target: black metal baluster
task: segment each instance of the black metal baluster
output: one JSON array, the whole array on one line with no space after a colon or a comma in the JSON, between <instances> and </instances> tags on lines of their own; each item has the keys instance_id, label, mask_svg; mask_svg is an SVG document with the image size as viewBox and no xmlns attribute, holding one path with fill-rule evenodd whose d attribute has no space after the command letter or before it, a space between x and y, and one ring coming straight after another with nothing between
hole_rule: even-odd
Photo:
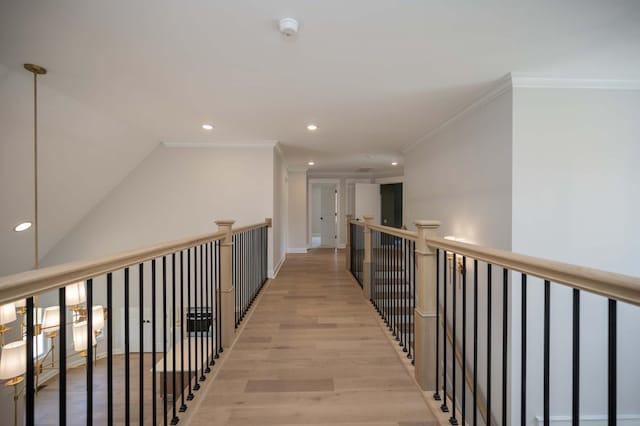
<instances>
[{"instance_id":1,"label":"black metal baluster","mask_svg":"<svg viewBox=\"0 0 640 426\"><path fill-rule=\"evenodd\" d=\"M200 389L199 378L199 368L200 364L198 356L198 346L200 335L198 331L198 322L201 311L199 311L198 298L198 282L199 278L198 257L198 245L194 249L194 287L193 291L194 295L194 303L192 313L195 319L192 331L194 338L195 363L194 368L195 369L193 390L196 391ZM200 279L201 277L201 271L200 273Z\"/></svg>"},{"instance_id":2,"label":"black metal baluster","mask_svg":"<svg viewBox=\"0 0 640 426\"><path fill-rule=\"evenodd\" d=\"M171 424L174 425L178 423L179 419L177 415L176 396L176 358L177 354L176 347L176 278L176 263L175 252L171 254L172 284L172 321L173 325L171 334L172 336L172 345L171 350L173 351L172 360L172 410L173 414ZM165 376L166 378L166 371Z\"/></svg>"},{"instance_id":3,"label":"black metal baluster","mask_svg":"<svg viewBox=\"0 0 640 426\"><path fill-rule=\"evenodd\" d=\"M166 378L167 376L167 289L166 256L162 256L162 261L162 315L163 357L163 373L165 376L165 380L163 380L163 424L168 424L168 387Z\"/></svg>"},{"instance_id":4,"label":"black metal baluster","mask_svg":"<svg viewBox=\"0 0 640 426\"><path fill-rule=\"evenodd\" d=\"M139 340L139 424L144 425L144 352L143 341L144 331L143 327L144 321L144 300L143 296L144 292L144 274L143 272L144 264L140 262L139 267Z\"/></svg>"},{"instance_id":5,"label":"black metal baluster","mask_svg":"<svg viewBox=\"0 0 640 426\"><path fill-rule=\"evenodd\" d=\"M86 403L86 422L87 426L91 426L93 423L93 359L94 353L93 342L94 338L93 325L93 282L91 278L86 281L87 327L87 339L86 378L87 396Z\"/></svg>"},{"instance_id":6,"label":"black metal baluster","mask_svg":"<svg viewBox=\"0 0 640 426\"><path fill-rule=\"evenodd\" d=\"M157 303L156 292L156 259L152 259L151 263L152 293L151 301L152 311L152 377L152 421L153 425L157 425L157 366L156 368L157 360L157 345L156 341L157 337L156 328L157 322L156 301Z\"/></svg>"},{"instance_id":7,"label":"black metal baluster","mask_svg":"<svg viewBox=\"0 0 640 426\"><path fill-rule=\"evenodd\" d=\"M129 304L130 299L129 290L129 269L127 266L124 271L124 323L124 329L125 361L125 423L128 426L130 423L130 349L130 327Z\"/></svg>"},{"instance_id":8,"label":"black metal baluster","mask_svg":"<svg viewBox=\"0 0 640 426\"><path fill-rule=\"evenodd\" d=\"M610 299L608 301L608 425L613 426L617 424L617 304L616 300Z\"/></svg>"},{"instance_id":9,"label":"black metal baluster","mask_svg":"<svg viewBox=\"0 0 640 426\"><path fill-rule=\"evenodd\" d=\"M545 425L549 425L550 417L549 401L550 353L550 282L545 279L544 286L544 346L543 350L544 354L543 379L543 420Z\"/></svg>"},{"instance_id":10,"label":"black metal baluster","mask_svg":"<svg viewBox=\"0 0 640 426\"><path fill-rule=\"evenodd\" d=\"M443 258L444 265L443 270L443 319L442 323L443 335L443 394L441 407L441 411L445 413L449 411L447 404L447 271L449 254L445 251Z\"/></svg>"},{"instance_id":11,"label":"black metal baluster","mask_svg":"<svg viewBox=\"0 0 640 426\"><path fill-rule=\"evenodd\" d=\"M508 327L508 270L503 267L503 304L502 308L503 318L502 331L503 335L502 348L502 425L507 425L507 361Z\"/></svg>"},{"instance_id":12,"label":"black metal baluster","mask_svg":"<svg viewBox=\"0 0 640 426\"><path fill-rule=\"evenodd\" d=\"M34 298L29 296L26 300L26 376L24 393L25 391L25 403L26 417L25 422L27 426L33 426L35 422L35 377L34 354Z\"/></svg>"},{"instance_id":13,"label":"black metal baluster","mask_svg":"<svg viewBox=\"0 0 640 426\"><path fill-rule=\"evenodd\" d=\"M200 244L199 248L200 256L200 303L199 307L200 311L199 331L200 335L200 366L201 372L200 381L205 381L206 378L204 374L205 373L204 344L204 333L203 328L200 321L204 318L205 313L204 308L204 283L205 279L204 270L204 260L203 256L204 246Z\"/></svg>"},{"instance_id":14,"label":"black metal baluster","mask_svg":"<svg viewBox=\"0 0 640 426\"><path fill-rule=\"evenodd\" d=\"M491 401L491 387L492 382L491 369L491 357L492 335L491 331L492 307L492 265L487 263L487 398L486 396L487 404L487 410L486 414L487 418L487 424L491 424L492 420Z\"/></svg>"},{"instance_id":15,"label":"black metal baluster","mask_svg":"<svg viewBox=\"0 0 640 426\"><path fill-rule=\"evenodd\" d=\"M473 403L473 426L477 426L477 416L478 412L477 403L477 372L478 350L478 260L474 258L474 284L473 282L474 290L474 308L473 331Z\"/></svg>"},{"instance_id":16,"label":"black metal baluster","mask_svg":"<svg viewBox=\"0 0 640 426\"><path fill-rule=\"evenodd\" d=\"M216 243L216 262L217 266L216 291L216 329L217 351L215 357L219 359L219 353L222 353L224 349L223 349L221 337L221 327L222 329L221 320L221 297L220 288L221 284L220 251L220 246L221 242L218 240Z\"/></svg>"},{"instance_id":17,"label":"black metal baluster","mask_svg":"<svg viewBox=\"0 0 640 426\"><path fill-rule=\"evenodd\" d=\"M188 401L193 400L194 396L192 390L192 365L191 361L192 357L191 349L192 345L192 329L188 324L192 324L191 320L193 313L191 306L191 247L187 251L187 314L190 318L187 323L188 345L187 343L188 355L188 390L189 392L187 398Z\"/></svg>"},{"instance_id":18,"label":"black metal baluster","mask_svg":"<svg viewBox=\"0 0 640 426\"><path fill-rule=\"evenodd\" d=\"M404 239L401 239L402 245L402 315L402 340L403 352L408 353L407 345L408 339L408 330L409 308L409 279L408 275L409 271L408 269L409 265L408 260L408 240Z\"/></svg>"},{"instance_id":19,"label":"black metal baluster","mask_svg":"<svg viewBox=\"0 0 640 426\"><path fill-rule=\"evenodd\" d=\"M66 403L67 394L66 354L67 350L66 341L66 289L64 286L59 289L59 347L59 393L59 412L58 421L60 425L67 425L66 415L67 410Z\"/></svg>"},{"instance_id":20,"label":"black metal baluster","mask_svg":"<svg viewBox=\"0 0 640 426\"><path fill-rule=\"evenodd\" d=\"M209 301L210 269L210 261L209 244L205 242L204 246L205 258L205 296L203 304L204 312L204 323L206 324L205 337L206 337L205 344L206 350L205 363L205 367L204 372L209 374L211 370L210 367L210 344L211 340L208 335L209 335L209 326L210 311Z\"/></svg>"},{"instance_id":21,"label":"black metal baluster","mask_svg":"<svg viewBox=\"0 0 640 426\"><path fill-rule=\"evenodd\" d=\"M466 383L467 363L466 359L467 355L467 336L466 338L467 324L466 316L467 314L467 303L466 260L466 256L462 256L461 270L462 286L462 361L462 380L461 421L463 425L466 425L466 401L467 387Z\"/></svg>"},{"instance_id":22,"label":"black metal baluster","mask_svg":"<svg viewBox=\"0 0 640 426\"><path fill-rule=\"evenodd\" d=\"M527 379L526 368L527 362L527 358L526 354L527 350L527 275L522 273L521 278L522 285L521 302L521 426L526 426L526 401Z\"/></svg>"},{"instance_id":23,"label":"black metal baluster","mask_svg":"<svg viewBox=\"0 0 640 426\"><path fill-rule=\"evenodd\" d=\"M457 326L457 257L456 253L453 253L452 264L452 269L451 273L452 277L452 349L451 359L452 371L452 407L450 420L450 424L457 425L458 423L456 416L456 391L457 385L456 376L457 364L456 366Z\"/></svg>"},{"instance_id":24,"label":"black metal baluster","mask_svg":"<svg viewBox=\"0 0 640 426\"><path fill-rule=\"evenodd\" d=\"M182 249L180 252L180 321L180 357L181 361L180 372L181 370L180 379L180 383L181 405L179 409L180 412L184 412L188 409L185 403L184 391L185 387L184 380L184 375L185 371L184 364L184 345L185 340L184 335L185 331L184 326L185 319L184 304L184 252ZM190 378L190 370L188 373Z\"/></svg>"},{"instance_id":25,"label":"black metal baluster","mask_svg":"<svg viewBox=\"0 0 640 426\"><path fill-rule=\"evenodd\" d=\"M210 311L209 309L210 318L209 329L211 334L210 338L211 350L211 357L210 364L211 366L215 365L215 355L217 355L217 341L214 337L213 333L215 332L214 327L214 314L216 294L215 291L215 280L217 268L216 259L215 244L212 240L209 247L210 255L210 285L209 289L210 293Z\"/></svg>"},{"instance_id":26,"label":"black metal baluster","mask_svg":"<svg viewBox=\"0 0 640 426\"><path fill-rule=\"evenodd\" d=\"M113 308L113 290L112 273L107 273L107 332L108 336L107 341L107 420L108 426L113 426L113 319L115 315ZM64 310L61 306L61 314ZM61 422L59 423L63 425L67 423ZM64 323L61 319L61 324L65 324Z\"/></svg>"},{"instance_id":27,"label":"black metal baluster","mask_svg":"<svg viewBox=\"0 0 640 426\"><path fill-rule=\"evenodd\" d=\"M573 289L573 338L572 353L573 357L572 366L572 426L579 426L580 396L580 313L580 291L577 289Z\"/></svg>"},{"instance_id":28,"label":"black metal baluster","mask_svg":"<svg viewBox=\"0 0 640 426\"><path fill-rule=\"evenodd\" d=\"M436 363L435 367L436 375L436 383L435 392L433 395L434 400L440 401L441 399L439 392L440 358L440 328L438 322L440 319L440 249L436 249Z\"/></svg>"}]
</instances>

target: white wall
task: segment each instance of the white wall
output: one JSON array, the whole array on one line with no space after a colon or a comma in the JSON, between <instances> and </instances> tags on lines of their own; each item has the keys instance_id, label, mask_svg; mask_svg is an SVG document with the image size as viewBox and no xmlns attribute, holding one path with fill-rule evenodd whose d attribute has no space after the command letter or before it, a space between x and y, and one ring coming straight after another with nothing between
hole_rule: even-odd
<instances>
[{"instance_id":1,"label":"white wall","mask_svg":"<svg viewBox=\"0 0 640 426\"><path fill-rule=\"evenodd\" d=\"M530 89L518 88L514 90L513 151L513 251L636 276L640 276L640 263L637 259L640 249L640 169L638 165L640 161L640 91L571 89ZM583 414L606 414L607 315L606 300L582 294L581 405ZM570 415L571 391L571 291L555 286L552 292L551 375L551 411L553 415ZM640 415L640 370L636 364L640 345L636 338L640 316L638 309L619 305L618 413ZM543 302L541 284L537 283L529 289L529 341L532 348L528 355L530 365L528 418L542 414L541 385L542 349L542 329L534 326L541 318ZM519 331L519 290L514 295L514 329ZM514 370L519 371L519 347L513 347ZM519 381L516 376L513 391L519 390ZM519 332L513 336L519 344Z\"/></svg>"},{"instance_id":2,"label":"white wall","mask_svg":"<svg viewBox=\"0 0 640 426\"><path fill-rule=\"evenodd\" d=\"M273 232L274 264L272 276L275 276L285 259L287 247L288 211L288 180L286 164L281 154L279 149L275 149L274 160L274 201Z\"/></svg>"},{"instance_id":3,"label":"white wall","mask_svg":"<svg viewBox=\"0 0 640 426\"><path fill-rule=\"evenodd\" d=\"M214 220L231 218L236 221L234 226L241 226L264 221L265 217L273 217L273 146L258 147L190 148L168 148L161 145L106 197L44 258L43 265L50 265L94 257L180 238L217 231Z\"/></svg>"},{"instance_id":4,"label":"white wall","mask_svg":"<svg viewBox=\"0 0 640 426\"><path fill-rule=\"evenodd\" d=\"M307 176L306 170L302 171L288 170L288 252L306 252L307 248L308 234L308 224L307 205L308 201Z\"/></svg>"},{"instance_id":5,"label":"white wall","mask_svg":"<svg viewBox=\"0 0 640 426\"><path fill-rule=\"evenodd\" d=\"M405 181L406 209L405 216L407 227L414 230L413 221L420 219L432 219L442 221L441 235L457 235L476 243L503 249L511 248L511 91L506 91L489 102L474 109L451 123L429 139L405 154Z\"/></svg>"},{"instance_id":6,"label":"white wall","mask_svg":"<svg viewBox=\"0 0 640 426\"><path fill-rule=\"evenodd\" d=\"M420 219L430 219L442 221L440 235L454 235L485 246L509 250L511 246L511 186L512 90L505 90L485 100L452 120L429 138L405 153L404 166L405 223L409 229L415 229L414 221ZM478 385L482 394L486 396L487 382L486 366L487 288L487 268L482 262L479 266L478 326L479 334L478 359ZM494 354L501 354L502 295L501 272L494 267L492 278L492 306L491 315L493 327L491 346ZM501 412L501 357L494 356L491 363L492 408L493 414ZM449 271L448 285L448 323L452 323L451 296L453 288ZM472 282L475 272L470 261L467 271L468 283ZM451 351L449 346L448 354L449 390L451 385ZM472 332L467 332L467 347L472 349L473 341ZM457 304L461 307L461 291L458 283ZM462 322L461 309L458 309L457 323L459 328ZM457 372L458 390L461 386L461 373ZM473 412L470 403L467 407L467 413ZM463 341L457 333L458 346ZM444 303L442 291L440 305Z\"/></svg>"}]
</instances>

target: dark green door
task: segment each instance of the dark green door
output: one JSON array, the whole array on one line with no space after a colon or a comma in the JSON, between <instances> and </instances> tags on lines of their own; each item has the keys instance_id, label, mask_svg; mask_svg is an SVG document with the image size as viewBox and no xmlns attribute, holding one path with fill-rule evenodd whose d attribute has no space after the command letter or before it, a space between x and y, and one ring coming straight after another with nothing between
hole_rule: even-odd
<instances>
[{"instance_id":1,"label":"dark green door","mask_svg":"<svg viewBox=\"0 0 640 426\"><path fill-rule=\"evenodd\" d=\"M381 211L382 225L398 228L401 228L403 224L402 221L403 214L402 207L403 203L402 196L402 183L395 183L391 184L380 184L381 202Z\"/></svg>"}]
</instances>

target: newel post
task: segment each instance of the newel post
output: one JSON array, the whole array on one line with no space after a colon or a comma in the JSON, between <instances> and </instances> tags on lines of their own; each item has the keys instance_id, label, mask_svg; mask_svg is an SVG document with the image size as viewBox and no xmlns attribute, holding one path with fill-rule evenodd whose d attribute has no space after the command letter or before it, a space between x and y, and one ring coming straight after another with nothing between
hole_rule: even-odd
<instances>
[{"instance_id":1,"label":"newel post","mask_svg":"<svg viewBox=\"0 0 640 426\"><path fill-rule=\"evenodd\" d=\"M346 214L346 234L345 257L345 267L348 272L351 268L351 221L353 218L353 214Z\"/></svg>"},{"instance_id":2,"label":"newel post","mask_svg":"<svg viewBox=\"0 0 640 426\"><path fill-rule=\"evenodd\" d=\"M373 223L375 217L364 215L364 248L363 271L363 295L367 301L371 299L371 287L373 278L372 275L372 249L371 228L368 226Z\"/></svg>"},{"instance_id":3,"label":"newel post","mask_svg":"<svg viewBox=\"0 0 640 426\"><path fill-rule=\"evenodd\" d=\"M221 241L220 252L220 281L221 313L221 334L222 346L225 348L230 346L235 336L235 289L233 286L232 272L233 268L233 250L232 227L235 221L231 220L220 220L215 222L218 226L218 231L225 232L225 238Z\"/></svg>"},{"instance_id":4,"label":"newel post","mask_svg":"<svg viewBox=\"0 0 640 426\"><path fill-rule=\"evenodd\" d=\"M417 230L417 238L415 251L416 273L416 303L414 312L415 334L415 378L422 390L427 391L435 391L436 375L436 329L438 325L438 319L436 315L437 302L436 297L437 284L436 271L436 251L426 243L425 238L429 236L438 236L439 221L420 220L415 222Z\"/></svg>"}]
</instances>

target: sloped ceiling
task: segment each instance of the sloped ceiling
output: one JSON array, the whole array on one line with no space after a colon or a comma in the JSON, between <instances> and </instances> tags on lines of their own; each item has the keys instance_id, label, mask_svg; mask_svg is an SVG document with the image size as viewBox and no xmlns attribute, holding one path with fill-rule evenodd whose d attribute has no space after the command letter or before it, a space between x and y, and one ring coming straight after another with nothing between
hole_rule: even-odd
<instances>
[{"instance_id":1,"label":"sloped ceiling","mask_svg":"<svg viewBox=\"0 0 640 426\"><path fill-rule=\"evenodd\" d=\"M362 166L389 173L391 160L402 160L400 151L462 108L510 70L573 77L636 78L640 77L640 3L634 0L620 1L557 0L464 2L363 0L251 0L243 1L211 0L151 0L94 2L63 0L45 1L25 0L0 3L0 178L0 250L0 275L30 267L31 240L10 230L15 223L32 214L31 79L21 64L31 61L47 67L50 73L41 79L41 214L42 252L46 252L160 142L201 143L280 140L289 165L300 166L313 159L319 171L352 171ZM299 35L288 40L277 32L277 19L291 15L300 21ZM311 134L304 128L309 121L319 124L319 130ZM216 129L205 133L199 125L210 121Z\"/></svg>"}]
</instances>

